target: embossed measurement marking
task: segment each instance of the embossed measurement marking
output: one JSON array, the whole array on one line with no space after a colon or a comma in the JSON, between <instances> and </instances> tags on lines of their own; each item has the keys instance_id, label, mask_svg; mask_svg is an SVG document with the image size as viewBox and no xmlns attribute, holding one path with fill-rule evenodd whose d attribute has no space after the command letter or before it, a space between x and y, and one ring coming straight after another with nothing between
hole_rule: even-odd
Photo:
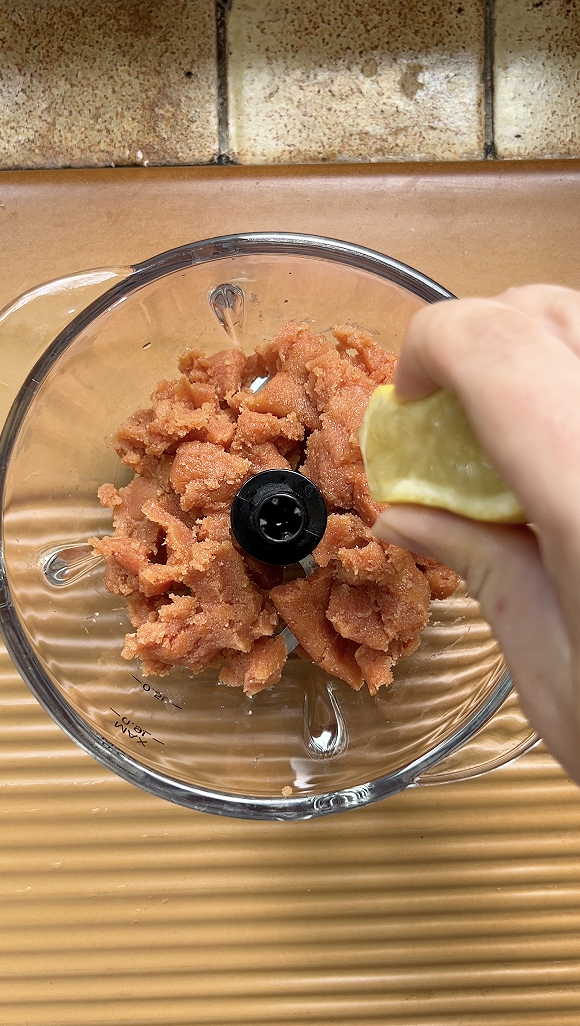
<instances>
[{"instance_id":1,"label":"embossed measurement marking","mask_svg":"<svg viewBox=\"0 0 580 1026\"><path fill-rule=\"evenodd\" d=\"M142 688L146 693L150 693L152 697L167 704L169 704L180 710L183 708L173 701L173 700L163 693L150 686L152 685L142 681L134 675L132 675L134 680L141 684Z\"/></svg>"},{"instance_id":2,"label":"embossed measurement marking","mask_svg":"<svg viewBox=\"0 0 580 1026\"><path fill-rule=\"evenodd\" d=\"M128 717L121 714L111 707L109 707L117 718L117 720L114 725L116 729L120 729L122 733L126 734L131 740L135 740L139 744L146 746L149 740L154 741L162 745L165 743L152 735L150 731L145 730Z\"/></svg>"}]
</instances>

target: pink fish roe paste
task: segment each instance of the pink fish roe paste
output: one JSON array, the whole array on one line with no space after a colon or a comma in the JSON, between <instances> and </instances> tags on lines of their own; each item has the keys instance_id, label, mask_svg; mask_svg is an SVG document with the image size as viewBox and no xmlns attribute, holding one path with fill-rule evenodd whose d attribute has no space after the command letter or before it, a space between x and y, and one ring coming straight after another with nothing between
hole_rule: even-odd
<instances>
[{"instance_id":1,"label":"pink fish roe paste","mask_svg":"<svg viewBox=\"0 0 580 1026\"><path fill-rule=\"evenodd\" d=\"M98 491L101 504L112 509L114 534L91 542L105 560L105 585L110 592L124 596L135 632L126 635L123 657L140 659L143 675L165 675L176 665L197 673L209 667L219 667L219 680L253 695L279 681L287 655L284 640L276 635L285 622L300 642L299 654L359 690L365 683L372 695L392 681L392 666L416 649L428 619L430 598L447 598L459 585L455 573L436 561L375 540L369 530L381 509L370 497L356 435L373 388L391 381L397 357L381 349L367 332L342 325L334 329L334 343L303 325L289 323L247 358L240 349L228 349L209 357L192 348L179 359L180 378L159 382L151 397L151 407L134 413L115 433L113 445L121 460L135 472L126 488L105 484ZM229 505L242 484L255 473L276 468L298 469L322 491L329 515L326 533L313 554L317 567L312 575L284 582L283 569L262 563L243 553L230 533ZM256 395L248 387L258 376L270 379Z\"/></svg>"}]
</instances>

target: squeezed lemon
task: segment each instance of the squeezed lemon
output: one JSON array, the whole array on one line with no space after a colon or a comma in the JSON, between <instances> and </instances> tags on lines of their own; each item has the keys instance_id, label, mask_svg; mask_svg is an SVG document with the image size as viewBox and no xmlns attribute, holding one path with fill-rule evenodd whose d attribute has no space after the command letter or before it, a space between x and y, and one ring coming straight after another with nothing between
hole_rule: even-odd
<instances>
[{"instance_id":1,"label":"squeezed lemon","mask_svg":"<svg viewBox=\"0 0 580 1026\"><path fill-rule=\"evenodd\" d=\"M371 495L374 501L390 503L410 503L445 509L472 519L500 523L524 523L526 518L515 496L502 480L483 452L455 395L447 390L441 390L423 399L402 403L396 399L394 385L381 385L371 396L358 436Z\"/></svg>"}]
</instances>

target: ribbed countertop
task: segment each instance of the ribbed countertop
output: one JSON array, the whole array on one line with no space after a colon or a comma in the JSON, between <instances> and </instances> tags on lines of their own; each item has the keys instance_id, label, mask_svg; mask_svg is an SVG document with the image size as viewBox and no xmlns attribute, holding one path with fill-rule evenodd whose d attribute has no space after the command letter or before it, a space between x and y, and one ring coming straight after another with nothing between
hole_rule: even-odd
<instances>
[{"instance_id":1,"label":"ribbed countertop","mask_svg":"<svg viewBox=\"0 0 580 1026\"><path fill-rule=\"evenodd\" d=\"M164 1024L206 1023L253 1024L409 1023L413 1026L537 1024L577 1026L580 973L580 841L578 793L543 751L531 753L507 768L470 783L416 789L361 811L298 824L227 821L165 804L114 778L68 741L27 692L4 655L1 666L0 730L2 901L0 1020L3 1024Z\"/></svg>"},{"instance_id":2,"label":"ribbed countertop","mask_svg":"<svg viewBox=\"0 0 580 1026\"><path fill-rule=\"evenodd\" d=\"M367 809L296 824L229 821L162 803L112 776L74 746L38 706L2 651L0 658L0 786L1 848L0 1015L1 1026L188 1026L192 1024L440 1026L577 1026L580 1019L580 793L540 747L506 768L467 783L413 789ZM12 174L0 177L0 201L7 228L2 237L2 302L27 285L82 267L130 262L182 242L234 230L270 228L319 232L374 246L415 265L458 293L490 292L512 281L550 279L580 286L580 173L576 163L509 167L454 165L444 170L414 167L288 173L211 171ZM18 353L1 354L12 370Z\"/></svg>"}]
</instances>

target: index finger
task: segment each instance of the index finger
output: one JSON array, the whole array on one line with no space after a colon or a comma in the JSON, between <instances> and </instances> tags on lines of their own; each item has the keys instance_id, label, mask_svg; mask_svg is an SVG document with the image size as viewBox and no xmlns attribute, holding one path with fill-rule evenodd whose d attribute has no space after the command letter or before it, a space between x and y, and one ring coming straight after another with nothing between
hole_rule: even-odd
<instances>
[{"instance_id":1,"label":"index finger","mask_svg":"<svg viewBox=\"0 0 580 1026\"><path fill-rule=\"evenodd\" d=\"M437 303L419 312L413 319L404 341L394 383L403 401L428 395L440 387L448 388L458 395L483 450L518 498L529 519L536 524L548 570L560 596L572 637L578 633L576 622L580 593L580 491L580 359L559 339L530 316L497 300L471 299Z\"/></svg>"},{"instance_id":2,"label":"index finger","mask_svg":"<svg viewBox=\"0 0 580 1026\"><path fill-rule=\"evenodd\" d=\"M577 357L580 357L580 292L560 286L545 284L510 287L506 292L495 298L500 302L532 317L541 326L567 345Z\"/></svg>"}]
</instances>

